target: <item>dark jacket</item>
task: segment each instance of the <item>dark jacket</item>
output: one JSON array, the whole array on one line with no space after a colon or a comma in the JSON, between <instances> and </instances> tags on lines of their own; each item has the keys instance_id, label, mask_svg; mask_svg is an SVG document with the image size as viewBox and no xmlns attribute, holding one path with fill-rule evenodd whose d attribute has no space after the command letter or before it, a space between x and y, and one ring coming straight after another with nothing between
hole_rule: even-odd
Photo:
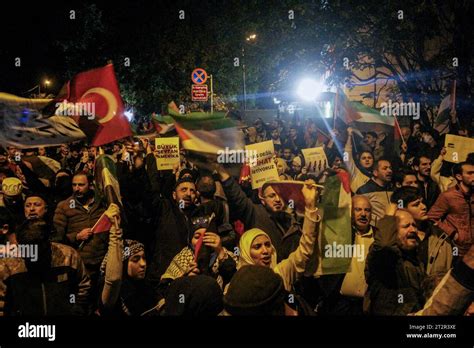
<instances>
[{"instance_id":1,"label":"dark jacket","mask_svg":"<svg viewBox=\"0 0 474 348\"><path fill-rule=\"evenodd\" d=\"M294 216L287 213L283 213L274 214L270 212L261 204L255 204L247 197L232 177L222 183L228 202L231 214L243 222L246 230L253 228L259 228L268 234L271 239L273 245L276 249L277 253L278 262L287 258L298 246L301 235L301 225Z\"/></svg>"},{"instance_id":2,"label":"dark jacket","mask_svg":"<svg viewBox=\"0 0 474 348\"><path fill-rule=\"evenodd\" d=\"M150 193L153 197L152 206L153 218L152 222L153 236L147 248L146 254L149 267L147 267L147 278L154 286L158 286L162 275L165 271L176 254L189 244L193 234L191 226L191 218L196 212L196 208L192 208L185 211L181 210L174 200L163 196L163 192L165 184L170 181L158 173L156 165L156 160L152 154L146 156L146 169L148 174L152 189Z\"/></svg>"},{"instance_id":3,"label":"dark jacket","mask_svg":"<svg viewBox=\"0 0 474 348\"><path fill-rule=\"evenodd\" d=\"M158 284L163 274L176 254L189 244L193 234L190 219L194 211L190 211L186 214L181 210L175 202L169 199L165 199L157 198L153 205L153 210L155 217L152 223L154 228L153 239L148 253L149 267L147 267L147 279L155 285Z\"/></svg>"},{"instance_id":4,"label":"dark jacket","mask_svg":"<svg viewBox=\"0 0 474 348\"><path fill-rule=\"evenodd\" d=\"M368 255L365 272L365 276L368 286L368 290L365 296L365 308L371 315L406 315L422 308L425 301L423 296L422 283L425 278L424 264L418 259L417 250L407 251L401 249L397 243L397 229L396 218L392 216L387 216L379 221L379 229L374 236L374 242L371 247Z\"/></svg>"},{"instance_id":5,"label":"dark jacket","mask_svg":"<svg viewBox=\"0 0 474 348\"><path fill-rule=\"evenodd\" d=\"M126 163L122 162L117 162L117 174L120 186L120 190L122 197L123 211L125 218L122 224L124 231L124 238L136 240L148 245L152 236L152 232L151 223L153 219L152 203L152 198L150 194L151 190L151 186L144 166L138 169L130 169Z\"/></svg>"},{"instance_id":6,"label":"dark jacket","mask_svg":"<svg viewBox=\"0 0 474 348\"><path fill-rule=\"evenodd\" d=\"M430 178L426 178L426 187L424 182L420 181L418 181L419 188L421 193L422 194L424 199L424 202L427 206L428 211L433 205L441 192L436 182L435 182Z\"/></svg>"},{"instance_id":7,"label":"dark jacket","mask_svg":"<svg viewBox=\"0 0 474 348\"><path fill-rule=\"evenodd\" d=\"M83 263L78 253L70 247L59 243L51 243L52 254L51 269L41 278L28 272L25 262L22 258L10 258L0 259L0 315L13 316L56 316L61 315L84 314L88 300L91 284Z\"/></svg>"},{"instance_id":8,"label":"dark jacket","mask_svg":"<svg viewBox=\"0 0 474 348\"><path fill-rule=\"evenodd\" d=\"M106 209L105 202L100 199L95 199L87 211L76 199L72 196L67 199L59 203L56 209L53 221L56 231L52 239L53 241L67 244L72 246L77 249L83 242L76 239L77 233L86 228L92 228L102 215ZM96 265L100 264L107 251L108 239L108 233L93 234L92 239L86 240L79 252L85 265Z\"/></svg>"}]
</instances>

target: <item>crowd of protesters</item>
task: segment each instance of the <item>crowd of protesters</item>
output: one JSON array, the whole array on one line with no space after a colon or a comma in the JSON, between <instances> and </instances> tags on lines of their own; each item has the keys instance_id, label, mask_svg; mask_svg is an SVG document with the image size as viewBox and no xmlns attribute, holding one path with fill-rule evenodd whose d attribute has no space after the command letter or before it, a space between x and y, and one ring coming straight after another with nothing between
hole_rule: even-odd
<instances>
[{"instance_id":1,"label":"crowd of protesters","mask_svg":"<svg viewBox=\"0 0 474 348\"><path fill-rule=\"evenodd\" d=\"M328 137L321 137L315 121L284 121L278 118L268 124L260 119L242 129L247 145L272 139L275 150L275 161L280 179L303 181L304 214L297 214L268 183L258 190L251 190L249 177L237 178L218 163L202 166L182 151L180 165L169 171L158 171L152 142L144 138L123 140L98 148L81 142L46 148L22 149L8 147L0 149L0 226L2 230L0 237L0 314L6 316L37 315L83 315L107 317L136 316L300 315L467 315L474 313L474 185L474 152L461 163L447 162L443 139L431 128L417 122L401 129L403 140L399 149L389 145L387 132L366 132L361 139L356 128L346 127L332 130ZM318 206L324 193L318 185L343 170L350 174L352 201L352 243L364 249L363 259L353 257L347 273L318 275L309 269L322 258L316 251L321 238L322 215ZM114 159L122 203L109 205L94 182L95 159L103 152ZM301 149L323 146L327 159L326 167L316 172L314 163L306 163ZM94 233L93 227L104 214L113 223L108 233ZM9 255L21 246L35 246L36 257ZM468 130L452 127L453 134L470 137ZM37 163L47 160L51 163L46 170Z\"/></svg>"}]
</instances>

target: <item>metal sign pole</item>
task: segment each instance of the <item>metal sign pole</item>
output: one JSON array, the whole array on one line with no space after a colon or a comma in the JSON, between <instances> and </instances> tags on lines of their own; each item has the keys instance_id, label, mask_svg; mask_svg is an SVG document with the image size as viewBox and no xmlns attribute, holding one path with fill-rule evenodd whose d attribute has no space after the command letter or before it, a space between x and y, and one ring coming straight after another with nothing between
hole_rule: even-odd
<instances>
[{"instance_id":1,"label":"metal sign pole","mask_svg":"<svg viewBox=\"0 0 474 348\"><path fill-rule=\"evenodd\" d=\"M210 84L211 100L211 113L212 115L214 110L213 105L213 76L211 73L210 78Z\"/></svg>"}]
</instances>

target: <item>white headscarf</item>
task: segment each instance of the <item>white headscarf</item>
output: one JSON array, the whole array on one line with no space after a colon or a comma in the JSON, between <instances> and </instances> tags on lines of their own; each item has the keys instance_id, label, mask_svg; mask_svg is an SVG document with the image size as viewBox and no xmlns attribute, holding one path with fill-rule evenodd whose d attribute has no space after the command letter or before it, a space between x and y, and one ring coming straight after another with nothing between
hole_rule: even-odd
<instances>
[{"instance_id":1,"label":"white headscarf","mask_svg":"<svg viewBox=\"0 0 474 348\"><path fill-rule=\"evenodd\" d=\"M255 261L251 258L250 252L253 241L259 236L263 235L267 237L271 240L269 236L263 231L256 228L254 228L247 231L241 236L239 244L240 254L237 266L237 269L239 269L243 266L248 265L255 265ZM277 264L277 257L276 250L272 244L271 264L271 268L274 269Z\"/></svg>"}]
</instances>

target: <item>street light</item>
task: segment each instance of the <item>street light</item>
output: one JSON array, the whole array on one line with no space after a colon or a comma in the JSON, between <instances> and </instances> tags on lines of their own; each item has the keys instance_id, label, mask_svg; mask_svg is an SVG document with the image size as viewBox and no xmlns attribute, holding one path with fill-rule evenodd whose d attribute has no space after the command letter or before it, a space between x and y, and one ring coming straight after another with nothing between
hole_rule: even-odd
<instances>
[{"instance_id":1,"label":"street light","mask_svg":"<svg viewBox=\"0 0 474 348\"><path fill-rule=\"evenodd\" d=\"M47 86L48 88L51 84L52 83L51 80L47 79L44 80L45 90L45 94L46 92L45 98L47 94Z\"/></svg>"},{"instance_id":2,"label":"street light","mask_svg":"<svg viewBox=\"0 0 474 348\"><path fill-rule=\"evenodd\" d=\"M256 34L251 34L250 36L245 39L248 41L255 40L256 38Z\"/></svg>"},{"instance_id":3,"label":"street light","mask_svg":"<svg viewBox=\"0 0 474 348\"><path fill-rule=\"evenodd\" d=\"M245 48L246 47L242 46L242 57L243 77L243 85L244 105L244 111L246 111L246 77L245 60L244 62L245 54ZM256 40L257 35L255 34L250 34L247 38L246 36L246 41L249 42Z\"/></svg>"}]
</instances>

